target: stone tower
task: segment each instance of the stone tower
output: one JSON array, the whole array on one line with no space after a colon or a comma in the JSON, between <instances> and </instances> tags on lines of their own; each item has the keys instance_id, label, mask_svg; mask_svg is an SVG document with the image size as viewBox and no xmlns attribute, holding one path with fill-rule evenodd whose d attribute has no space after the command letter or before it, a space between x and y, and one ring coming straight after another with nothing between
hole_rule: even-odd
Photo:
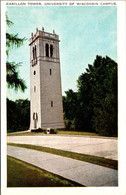
<instances>
[{"instance_id":1,"label":"stone tower","mask_svg":"<svg viewBox=\"0 0 126 195\"><path fill-rule=\"evenodd\" d=\"M60 64L59 47L59 36L55 34L55 32L53 29L53 33L49 33L44 31L43 27L41 31L37 29L35 34L32 33L30 40L30 80L31 78L30 89L31 102L30 111L30 129L45 128L53 128L62 129L64 128L63 111L62 99L61 84Z\"/></svg>"}]
</instances>

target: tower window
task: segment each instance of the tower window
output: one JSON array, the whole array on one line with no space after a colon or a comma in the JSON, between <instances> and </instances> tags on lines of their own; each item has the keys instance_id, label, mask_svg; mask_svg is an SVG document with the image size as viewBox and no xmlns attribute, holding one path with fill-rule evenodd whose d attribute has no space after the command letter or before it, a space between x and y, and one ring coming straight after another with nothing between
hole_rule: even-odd
<instances>
[{"instance_id":1,"label":"tower window","mask_svg":"<svg viewBox=\"0 0 126 195\"><path fill-rule=\"evenodd\" d=\"M34 112L33 115L33 120L38 120L38 114Z\"/></svg>"},{"instance_id":2,"label":"tower window","mask_svg":"<svg viewBox=\"0 0 126 195\"><path fill-rule=\"evenodd\" d=\"M51 107L53 107L53 101L51 101Z\"/></svg>"},{"instance_id":3,"label":"tower window","mask_svg":"<svg viewBox=\"0 0 126 195\"><path fill-rule=\"evenodd\" d=\"M35 59L37 56L36 46L35 44L34 55Z\"/></svg>"},{"instance_id":4,"label":"tower window","mask_svg":"<svg viewBox=\"0 0 126 195\"><path fill-rule=\"evenodd\" d=\"M49 57L49 47L48 42L45 47L46 52L46 56Z\"/></svg>"},{"instance_id":5,"label":"tower window","mask_svg":"<svg viewBox=\"0 0 126 195\"><path fill-rule=\"evenodd\" d=\"M53 54L53 45L50 45L50 55L52 58Z\"/></svg>"},{"instance_id":6,"label":"tower window","mask_svg":"<svg viewBox=\"0 0 126 195\"><path fill-rule=\"evenodd\" d=\"M36 73L36 71L34 71L34 76Z\"/></svg>"},{"instance_id":7,"label":"tower window","mask_svg":"<svg viewBox=\"0 0 126 195\"><path fill-rule=\"evenodd\" d=\"M32 50L33 54L33 59L35 59L37 57L36 46L35 44L35 48L34 46Z\"/></svg>"},{"instance_id":8,"label":"tower window","mask_svg":"<svg viewBox=\"0 0 126 195\"><path fill-rule=\"evenodd\" d=\"M34 58L34 46L32 50L33 54L33 60Z\"/></svg>"},{"instance_id":9,"label":"tower window","mask_svg":"<svg viewBox=\"0 0 126 195\"><path fill-rule=\"evenodd\" d=\"M36 86L34 86L34 92L36 92Z\"/></svg>"},{"instance_id":10,"label":"tower window","mask_svg":"<svg viewBox=\"0 0 126 195\"><path fill-rule=\"evenodd\" d=\"M52 75L52 69L50 69L50 75Z\"/></svg>"},{"instance_id":11,"label":"tower window","mask_svg":"<svg viewBox=\"0 0 126 195\"><path fill-rule=\"evenodd\" d=\"M35 120L35 113L33 113L33 120Z\"/></svg>"}]
</instances>

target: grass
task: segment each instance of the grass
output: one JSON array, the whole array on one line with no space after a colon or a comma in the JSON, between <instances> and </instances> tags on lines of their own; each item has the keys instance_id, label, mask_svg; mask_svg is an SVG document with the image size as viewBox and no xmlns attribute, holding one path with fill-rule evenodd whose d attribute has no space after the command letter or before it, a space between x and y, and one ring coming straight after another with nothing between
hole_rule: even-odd
<instances>
[{"instance_id":1,"label":"grass","mask_svg":"<svg viewBox=\"0 0 126 195\"><path fill-rule=\"evenodd\" d=\"M77 135L84 136L99 137L103 137L105 136L101 136L95 133L88 132L74 131L66 131L68 130L62 131L64 130L59 130L58 133L60 135ZM8 133L7 136L29 136L33 135L31 136L37 135L41 136L39 135L45 135L42 131L41 133L39 132L16 132L14 133ZM47 135L50 136L50 134Z\"/></svg>"},{"instance_id":2,"label":"grass","mask_svg":"<svg viewBox=\"0 0 126 195\"><path fill-rule=\"evenodd\" d=\"M90 136L98 136L98 134L89 132L73 131L69 131L65 130L67 131L58 131L58 134L63 135L77 135Z\"/></svg>"},{"instance_id":3,"label":"grass","mask_svg":"<svg viewBox=\"0 0 126 195\"><path fill-rule=\"evenodd\" d=\"M70 187L80 186L82 185L78 184L77 183L63 178L54 174L48 172L39 168L12 157L8 156L7 159L7 187Z\"/></svg>"},{"instance_id":4,"label":"grass","mask_svg":"<svg viewBox=\"0 0 126 195\"><path fill-rule=\"evenodd\" d=\"M14 133L8 133L7 136L29 136L34 135L32 136L37 135L46 135L44 133L40 133L30 132L16 132Z\"/></svg>"},{"instance_id":5,"label":"grass","mask_svg":"<svg viewBox=\"0 0 126 195\"><path fill-rule=\"evenodd\" d=\"M22 147L30 149L39 150L37 151L47 152L49 153L58 155L74 159L83 161L99 165L110 168L115 169L117 170L118 168L118 161L104 158L103 157L99 157L90 155L82 154L73 152L65 151L57 149L47 147L39 146L24 144L8 143L8 145Z\"/></svg>"}]
</instances>

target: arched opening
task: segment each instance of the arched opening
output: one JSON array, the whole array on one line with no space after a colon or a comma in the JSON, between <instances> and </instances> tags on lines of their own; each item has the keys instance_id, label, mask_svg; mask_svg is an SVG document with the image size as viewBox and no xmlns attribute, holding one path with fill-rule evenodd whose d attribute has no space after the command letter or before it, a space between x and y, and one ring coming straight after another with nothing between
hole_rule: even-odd
<instances>
[{"instance_id":1,"label":"arched opening","mask_svg":"<svg viewBox=\"0 0 126 195\"><path fill-rule=\"evenodd\" d=\"M32 50L33 56L33 60L34 58L34 46Z\"/></svg>"},{"instance_id":2,"label":"arched opening","mask_svg":"<svg viewBox=\"0 0 126 195\"><path fill-rule=\"evenodd\" d=\"M35 113L33 113L33 120L35 120Z\"/></svg>"},{"instance_id":3,"label":"arched opening","mask_svg":"<svg viewBox=\"0 0 126 195\"><path fill-rule=\"evenodd\" d=\"M38 114L37 113L33 113L34 126L34 128L37 128Z\"/></svg>"},{"instance_id":4,"label":"arched opening","mask_svg":"<svg viewBox=\"0 0 126 195\"><path fill-rule=\"evenodd\" d=\"M50 45L50 56L53 57L53 45Z\"/></svg>"},{"instance_id":5,"label":"arched opening","mask_svg":"<svg viewBox=\"0 0 126 195\"><path fill-rule=\"evenodd\" d=\"M36 46L35 44L34 54L34 58L38 57L37 56Z\"/></svg>"},{"instance_id":6,"label":"arched opening","mask_svg":"<svg viewBox=\"0 0 126 195\"><path fill-rule=\"evenodd\" d=\"M45 47L46 55L48 58L49 56L49 46L47 42Z\"/></svg>"}]
</instances>

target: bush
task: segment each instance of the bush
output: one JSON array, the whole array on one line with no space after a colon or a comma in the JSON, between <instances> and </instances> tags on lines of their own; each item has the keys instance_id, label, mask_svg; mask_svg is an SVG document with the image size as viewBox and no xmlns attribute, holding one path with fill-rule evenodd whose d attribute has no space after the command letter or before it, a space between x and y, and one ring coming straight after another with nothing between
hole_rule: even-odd
<instances>
[{"instance_id":1,"label":"bush","mask_svg":"<svg viewBox=\"0 0 126 195\"><path fill-rule=\"evenodd\" d=\"M42 132L42 129L40 128L36 129L31 129L31 132L37 132L35 133Z\"/></svg>"},{"instance_id":2,"label":"bush","mask_svg":"<svg viewBox=\"0 0 126 195\"><path fill-rule=\"evenodd\" d=\"M37 129L32 129L31 132L40 133L44 133L42 132L46 133L46 129L39 128Z\"/></svg>"},{"instance_id":3,"label":"bush","mask_svg":"<svg viewBox=\"0 0 126 195\"><path fill-rule=\"evenodd\" d=\"M39 133L43 133L47 134L47 129L37 128L39 129L32 129L31 132ZM58 130L56 129L50 129L50 134L58 134Z\"/></svg>"},{"instance_id":4,"label":"bush","mask_svg":"<svg viewBox=\"0 0 126 195\"><path fill-rule=\"evenodd\" d=\"M58 134L58 130L56 129L50 129L50 134Z\"/></svg>"},{"instance_id":5,"label":"bush","mask_svg":"<svg viewBox=\"0 0 126 195\"><path fill-rule=\"evenodd\" d=\"M43 129L43 131L46 135L47 134L47 130L45 129Z\"/></svg>"},{"instance_id":6,"label":"bush","mask_svg":"<svg viewBox=\"0 0 126 195\"><path fill-rule=\"evenodd\" d=\"M66 129L71 130L75 130L76 128L76 123L75 119L71 120L66 120L65 118L65 125Z\"/></svg>"}]
</instances>

